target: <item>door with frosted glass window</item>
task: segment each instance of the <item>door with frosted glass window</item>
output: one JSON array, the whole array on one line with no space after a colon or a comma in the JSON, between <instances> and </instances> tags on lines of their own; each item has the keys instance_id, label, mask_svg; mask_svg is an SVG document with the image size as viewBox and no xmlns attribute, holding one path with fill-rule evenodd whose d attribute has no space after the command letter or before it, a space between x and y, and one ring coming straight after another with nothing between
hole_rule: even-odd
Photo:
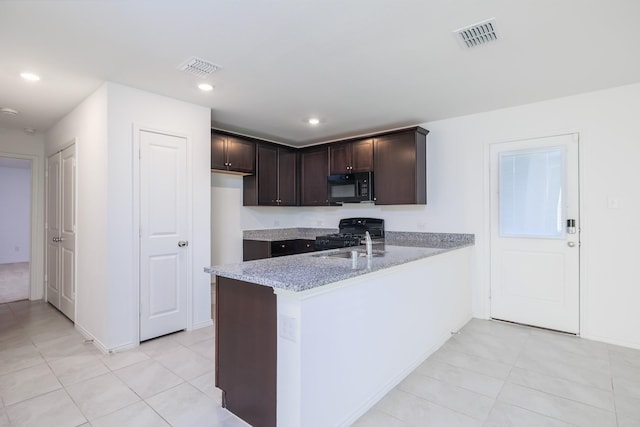
<instances>
[{"instance_id":1,"label":"door with frosted glass window","mask_svg":"<svg viewBox=\"0 0 640 427\"><path fill-rule=\"evenodd\" d=\"M579 237L578 134L563 135L491 145L491 318L498 319L573 333L579 333L579 275L580 241Z\"/></svg>"}]
</instances>

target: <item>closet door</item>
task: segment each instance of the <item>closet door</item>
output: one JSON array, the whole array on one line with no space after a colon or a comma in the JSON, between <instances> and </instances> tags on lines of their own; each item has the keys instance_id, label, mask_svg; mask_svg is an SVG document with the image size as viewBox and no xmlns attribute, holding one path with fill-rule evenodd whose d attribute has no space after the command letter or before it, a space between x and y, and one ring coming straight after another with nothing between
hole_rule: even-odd
<instances>
[{"instance_id":1,"label":"closet door","mask_svg":"<svg viewBox=\"0 0 640 427\"><path fill-rule=\"evenodd\" d=\"M60 224L60 205L59 201L60 197L60 152L48 158L47 164L46 211L46 272L45 276L47 301L59 309L60 307L60 281L59 277L60 255L61 247L59 241L61 235Z\"/></svg>"},{"instance_id":2,"label":"closet door","mask_svg":"<svg viewBox=\"0 0 640 427\"><path fill-rule=\"evenodd\" d=\"M75 269L75 248L76 216L75 212L76 200L76 173L75 144L48 158L47 173L47 262L47 300L70 319L75 321L75 296L76 292Z\"/></svg>"}]
</instances>

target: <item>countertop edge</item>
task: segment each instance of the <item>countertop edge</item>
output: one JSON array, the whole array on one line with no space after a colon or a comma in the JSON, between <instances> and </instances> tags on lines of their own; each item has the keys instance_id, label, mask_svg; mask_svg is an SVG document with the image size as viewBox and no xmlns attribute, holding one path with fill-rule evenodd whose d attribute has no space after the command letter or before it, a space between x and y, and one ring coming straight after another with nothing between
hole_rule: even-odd
<instances>
[{"instance_id":1,"label":"countertop edge","mask_svg":"<svg viewBox=\"0 0 640 427\"><path fill-rule=\"evenodd\" d=\"M351 259L341 259L329 258L323 255L339 252L348 252L355 249L363 250L362 247L348 248L309 253L250 261L242 263L214 266L204 268L205 272L223 277L257 284L287 291L300 292L323 286L343 280L383 270L400 265L475 245L473 235L457 235L461 236L471 236L471 239L457 239L443 243L440 248L430 244L425 245L418 241L412 240L406 242L396 241L392 244L386 243L385 258L373 258L368 265L366 258L359 259L357 269L351 269ZM301 260L308 260L306 270L300 268Z\"/></svg>"}]
</instances>

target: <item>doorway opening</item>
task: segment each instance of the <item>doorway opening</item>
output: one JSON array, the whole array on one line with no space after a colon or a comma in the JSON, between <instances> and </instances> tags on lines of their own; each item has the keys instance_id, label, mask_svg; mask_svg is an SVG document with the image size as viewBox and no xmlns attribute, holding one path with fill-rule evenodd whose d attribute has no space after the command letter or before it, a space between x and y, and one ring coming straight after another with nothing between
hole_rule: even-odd
<instances>
[{"instance_id":1,"label":"doorway opening","mask_svg":"<svg viewBox=\"0 0 640 427\"><path fill-rule=\"evenodd\" d=\"M28 159L5 157L0 157L0 303L4 303L28 299L30 296L31 242L32 161Z\"/></svg>"}]
</instances>

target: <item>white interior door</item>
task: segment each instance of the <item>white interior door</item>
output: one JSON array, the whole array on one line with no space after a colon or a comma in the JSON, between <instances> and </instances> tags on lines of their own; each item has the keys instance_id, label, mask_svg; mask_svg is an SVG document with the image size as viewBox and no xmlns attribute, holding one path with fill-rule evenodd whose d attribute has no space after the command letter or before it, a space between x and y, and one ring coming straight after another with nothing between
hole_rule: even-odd
<instances>
[{"instance_id":1,"label":"white interior door","mask_svg":"<svg viewBox=\"0 0 640 427\"><path fill-rule=\"evenodd\" d=\"M491 146L491 318L499 319L573 333L579 333L579 259L580 255L579 220L578 135L572 134L514 142L495 144Z\"/></svg>"},{"instance_id":2,"label":"white interior door","mask_svg":"<svg viewBox=\"0 0 640 427\"><path fill-rule=\"evenodd\" d=\"M75 211L76 199L76 167L75 144L48 158L47 166L47 194L46 227L47 231L46 258L46 266L47 300L57 308L71 320L75 320L75 296L76 292L75 265L76 216Z\"/></svg>"},{"instance_id":3,"label":"white interior door","mask_svg":"<svg viewBox=\"0 0 640 427\"><path fill-rule=\"evenodd\" d=\"M60 257L61 248L58 240L61 235L60 204L61 168L61 159L60 152L48 157L47 164L46 209L46 272L45 276L47 301L59 309L60 307L60 281L59 272L61 255Z\"/></svg>"},{"instance_id":4,"label":"white interior door","mask_svg":"<svg viewBox=\"0 0 640 427\"><path fill-rule=\"evenodd\" d=\"M60 310L68 317L72 320L75 320L75 302L76 296L75 266L76 214L75 210L76 186L76 165L75 146L71 146L60 153L61 159L61 163L60 204L61 208L60 217L60 285Z\"/></svg>"},{"instance_id":5,"label":"white interior door","mask_svg":"<svg viewBox=\"0 0 640 427\"><path fill-rule=\"evenodd\" d=\"M186 138L140 130L140 225L140 340L142 341L186 328L187 288L188 226L187 217L187 183L186 176L187 158L186 153L187 143Z\"/></svg>"}]
</instances>

